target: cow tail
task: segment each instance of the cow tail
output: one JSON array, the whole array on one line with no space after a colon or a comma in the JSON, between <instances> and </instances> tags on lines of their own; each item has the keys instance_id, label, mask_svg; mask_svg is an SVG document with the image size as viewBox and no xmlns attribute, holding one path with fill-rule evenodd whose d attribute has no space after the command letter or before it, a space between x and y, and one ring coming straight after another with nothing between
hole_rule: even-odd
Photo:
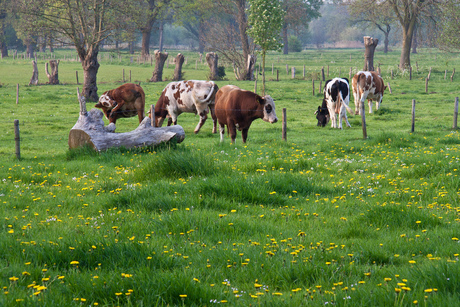
<instances>
[{"instance_id":1,"label":"cow tail","mask_svg":"<svg viewBox=\"0 0 460 307\"><path fill-rule=\"evenodd\" d=\"M201 102L206 103L208 103L211 99L213 96L215 88L217 87L215 83L214 83L208 96L204 101Z\"/></svg>"},{"instance_id":2,"label":"cow tail","mask_svg":"<svg viewBox=\"0 0 460 307\"><path fill-rule=\"evenodd\" d=\"M340 114L341 106L343 102L343 98L342 97L341 92L339 89L338 96L338 100L335 107L335 112L336 114Z\"/></svg>"},{"instance_id":3,"label":"cow tail","mask_svg":"<svg viewBox=\"0 0 460 307\"><path fill-rule=\"evenodd\" d=\"M345 106L347 110L350 114L353 114L353 112L351 108L349 106L349 102L348 104L343 101L343 97L341 96L341 92L340 95L342 102ZM348 91L348 95L350 98L350 91Z\"/></svg>"}]
</instances>

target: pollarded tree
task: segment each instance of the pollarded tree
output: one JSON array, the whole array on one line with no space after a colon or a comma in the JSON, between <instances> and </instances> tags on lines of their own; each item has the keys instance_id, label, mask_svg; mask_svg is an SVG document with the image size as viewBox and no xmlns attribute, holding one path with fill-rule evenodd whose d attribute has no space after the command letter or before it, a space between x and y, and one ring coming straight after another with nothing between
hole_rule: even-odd
<instances>
[{"instance_id":1,"label":"pollarded tree","mask_svg":"<svg viewBox=\"0 0 460 307\"><path fill-rule=\"evenodd\" d=\"M280 33L283 26L285 13L282 8L279 0L250 0L250 5L248 21L250 28L248 29L248 33L254 41L254 43L260 47L260 52L262 56L262 74L263 84L262 95L265 95L265 58L268 50L276 50L280 51L283 45L281 41Z\"/></svg>"},{"instance_id":2,"label":"pollarded tree","mask_svg":"<svg viewBox=\"0 0 460 307\"><path fill-rule=\"evenodd\" d=\"M123 17L129 15L126 11L126 1L116 0L17 0L17 11L23 19L29 22L34 22L35 27L44 31L52 31L60 36L61 40L72 43L75 47L81 62L84 73L84 82L82 94L90 101L97 101L99 97L97 93L97 73L100 65L97 58L101 41L107 38L119 28L127 28L129 24Z\"/></svg>"}]
</instances>

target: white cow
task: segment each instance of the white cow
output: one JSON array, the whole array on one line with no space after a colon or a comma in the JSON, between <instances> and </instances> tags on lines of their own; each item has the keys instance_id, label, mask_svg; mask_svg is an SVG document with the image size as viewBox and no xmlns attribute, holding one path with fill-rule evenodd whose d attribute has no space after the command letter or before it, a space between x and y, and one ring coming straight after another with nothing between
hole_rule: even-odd
<instances>
[{"instance_id":1,"label":"white cow","mask_svg":"<svg viewBox=\"0 0 460 307\"><path fill-rule=\"evenodd\" d=\"M214 113L214 102L216 93L218 90L218 86L212 81L186 80L184 81L172 82L167 85L163 91L155 107L155 124L157 127L161 127L165 118L169 117L168 122L168 126L172 124L176 125L178 115L185 112L190 113L199 114L200 120L194 131L197 134L207 119L207 115L210 109L212 116ZM217 124L213 117L213 133L217 132Z\"/></svg>"},{"instance_id":2,"label":"white cow","mask_svg":"<svg viewBox=\"0 0 460 307\"><path fill-rule=\"evenodd\" d=\"M337 128L342 129L342 119L345 119L346 124L349 128L351 126L348 121L346 112L347 110L351 113L353 112L349 107L349 101L350 95L348 79L346 78L336 78L327 81L324 88L324 97L323 101L326 101L329 114L331 122L331 128ZM338 114L339 119L339 123L337 126L337 115Z\"/></svg>"}]
</instances>

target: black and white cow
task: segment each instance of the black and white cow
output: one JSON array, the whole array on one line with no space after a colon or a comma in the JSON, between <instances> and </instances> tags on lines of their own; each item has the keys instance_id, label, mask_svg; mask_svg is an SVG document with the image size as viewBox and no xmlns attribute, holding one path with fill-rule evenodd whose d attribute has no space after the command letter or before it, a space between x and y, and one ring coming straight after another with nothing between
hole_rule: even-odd
<instances>
[{"instance_id":1,"label":"black and white cow","mask_svg":"<svg viewBox=\"0 0 460 307\"><path fill-rule=\"evenodd\" d=\"M324 94L323 103L323 107L326 103L326 105L329 115L331 122L331 128L337 128L342 129L342 119L345 119L346 124L349 128L351 126L348 121L346 111L353 113L349 106L350 93L349 88L349 83L347 78L335 78L326 82L323 93ZM328 121L324 122L324 118L320 124L320 121L317 113L318 122L318 126L324 126ZM322 110L324 107L321 108L319 107L316 113L326 112ZM339 123L337 126L337 113L339 118ZM325 115L326 119L327 121L327 116Z\"/></svg>"},{"instance_id":2,"label":"black and white cow","mask_svg":"<svg viewBox=\"0 0 460 307\"><path fill-rule=\"evenodd\" d=\"M323 98L323 101L321 106L318 106L318 108L316 112L315 110L315 114L318 121L317 126L325 127L328 122L329 122L330 118L329 112L327 107L327 103L326 99Z\"/></svg>"}]
</instances>

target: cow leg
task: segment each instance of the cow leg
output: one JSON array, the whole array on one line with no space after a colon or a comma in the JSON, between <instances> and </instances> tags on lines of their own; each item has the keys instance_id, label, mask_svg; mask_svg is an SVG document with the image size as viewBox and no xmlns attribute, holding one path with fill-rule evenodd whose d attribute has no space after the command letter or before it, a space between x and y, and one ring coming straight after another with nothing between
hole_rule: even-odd
<instances>
[{"instance_id":1,"label":"cow leg","mask_svg":"<svg viewBox=\"0 0 460 307\"><path fill-rule=\"evenodd\" d=\"M377 100L376 106L376 110L379 110L380 109L380 105L383 98L383 97L382 95L378 101Z\"/></svg>"},{"instance_id":2,"label":"cow leg","mask_svg":"<svg viewBox=\"0 0 460 307\"><path fill-rule=\"evenodd\" d=\"M347 115L346 109L345 105L342 105L341 116L344 120L345 118L345 122L347 126L347 127L351 127L351 126L348 120ZM341 127L342 129L342 123L340 123Z\"/></svg>"},{"instance_id":3,"label":"cow leg","mask_svg":"<svg viewBox=\"0 0 460 307\"><path fill-rule=\"evenodd\" d=\"M221 124L219 124L220 140L220 142L223 142L224 138L225 130L225 125Z\"/></svg>"},{"instance_id":4,"label":"cow leg","mask_svg":"<svg viewBox=\"0 0 460 307\"><path fill-rule=\"evenodd\" d=\"M212 133L217 133L217 118L215 114L215 106L214 104L210 104L209 107L211 115L211 116L213 123L213 128Z\"/></svg>"},{"instance_id":5,"label":"cow leg","mask_svg":"<svg viewBox=\"0 0 460 307\"><path fill-rule=\"evenodd\" d=\"M138 112L139 123L141 123L143 121L144 117L144 109L139 109Z\"/></svg>"},{"instance_id":6,"label":"cow leg","mask_svg":"<svg viewBox=\"0 0 460 307\"><path fill-rule=\"evenodd\" d=\"M369 112L369 114L373 113L372 108L372 100L368 100Z\"/></svg>"},{"instance_id":7,"label":"cow leg","mask_svg":"<svg viewBox=\"0 0 460 307\"><path fill-rule=\"evenodd\" d=\"M195 135L196 134L200 131L201 128L204 124L207 118L207 113L208 112L204 111L200 113L200 120L194 131Z\"/></svg>"},{"instance_id":8,"label":"cow leg","mask_svg":"<svg viewBox=\"0 0 460 307\"><path fill-rule=\"evenodd\" d=\"M331 123L331 128L337 128L337 116L335 112L335 107L330 105L330 102L328 102L327 107L329 112Z\"/></svg>"},{"instance_id":9,"label":"cow leg","mask_svg":"<svg viewBox=\"0 0 460 307\"><path fill-rule=\"evenodd\" d=\"M233 121L227 119L227 124L232 143L235 143L236 137L236 127Z\"/></svg>"},{"instance_id":10,"label":"cow leg","mask_svg":"<svg viewBox=\"0 0 460 307\"><path fill-rule=\"evenodd\" d=\"M155 123L156 127L162 127L162 125L164 121L165 118L163 117L156 117L155 119Z\"/></svg>"},{"instance_id":11,"label":"cow leg","mask_svg":"<svg viewBox=\"0 0 460 307\"><path fill-rule=\"evenodd\" d=\"M353 91L354 100L355 108L355 115L359 114L359 102L360 98L359 96L359 92L357 92Z\"/></svg>"},{"instance_id":12,"label":"cow leg","mask_svg":"<svg viewBox=\"0 0 460 307\"><path fill-rule=\"evenodd\" d=\"M247 138L248 134L248 132L249 128L245 128L243 129L242 130L242 137L243 143L246 143Z\"/></svg>"}]
</instances>

